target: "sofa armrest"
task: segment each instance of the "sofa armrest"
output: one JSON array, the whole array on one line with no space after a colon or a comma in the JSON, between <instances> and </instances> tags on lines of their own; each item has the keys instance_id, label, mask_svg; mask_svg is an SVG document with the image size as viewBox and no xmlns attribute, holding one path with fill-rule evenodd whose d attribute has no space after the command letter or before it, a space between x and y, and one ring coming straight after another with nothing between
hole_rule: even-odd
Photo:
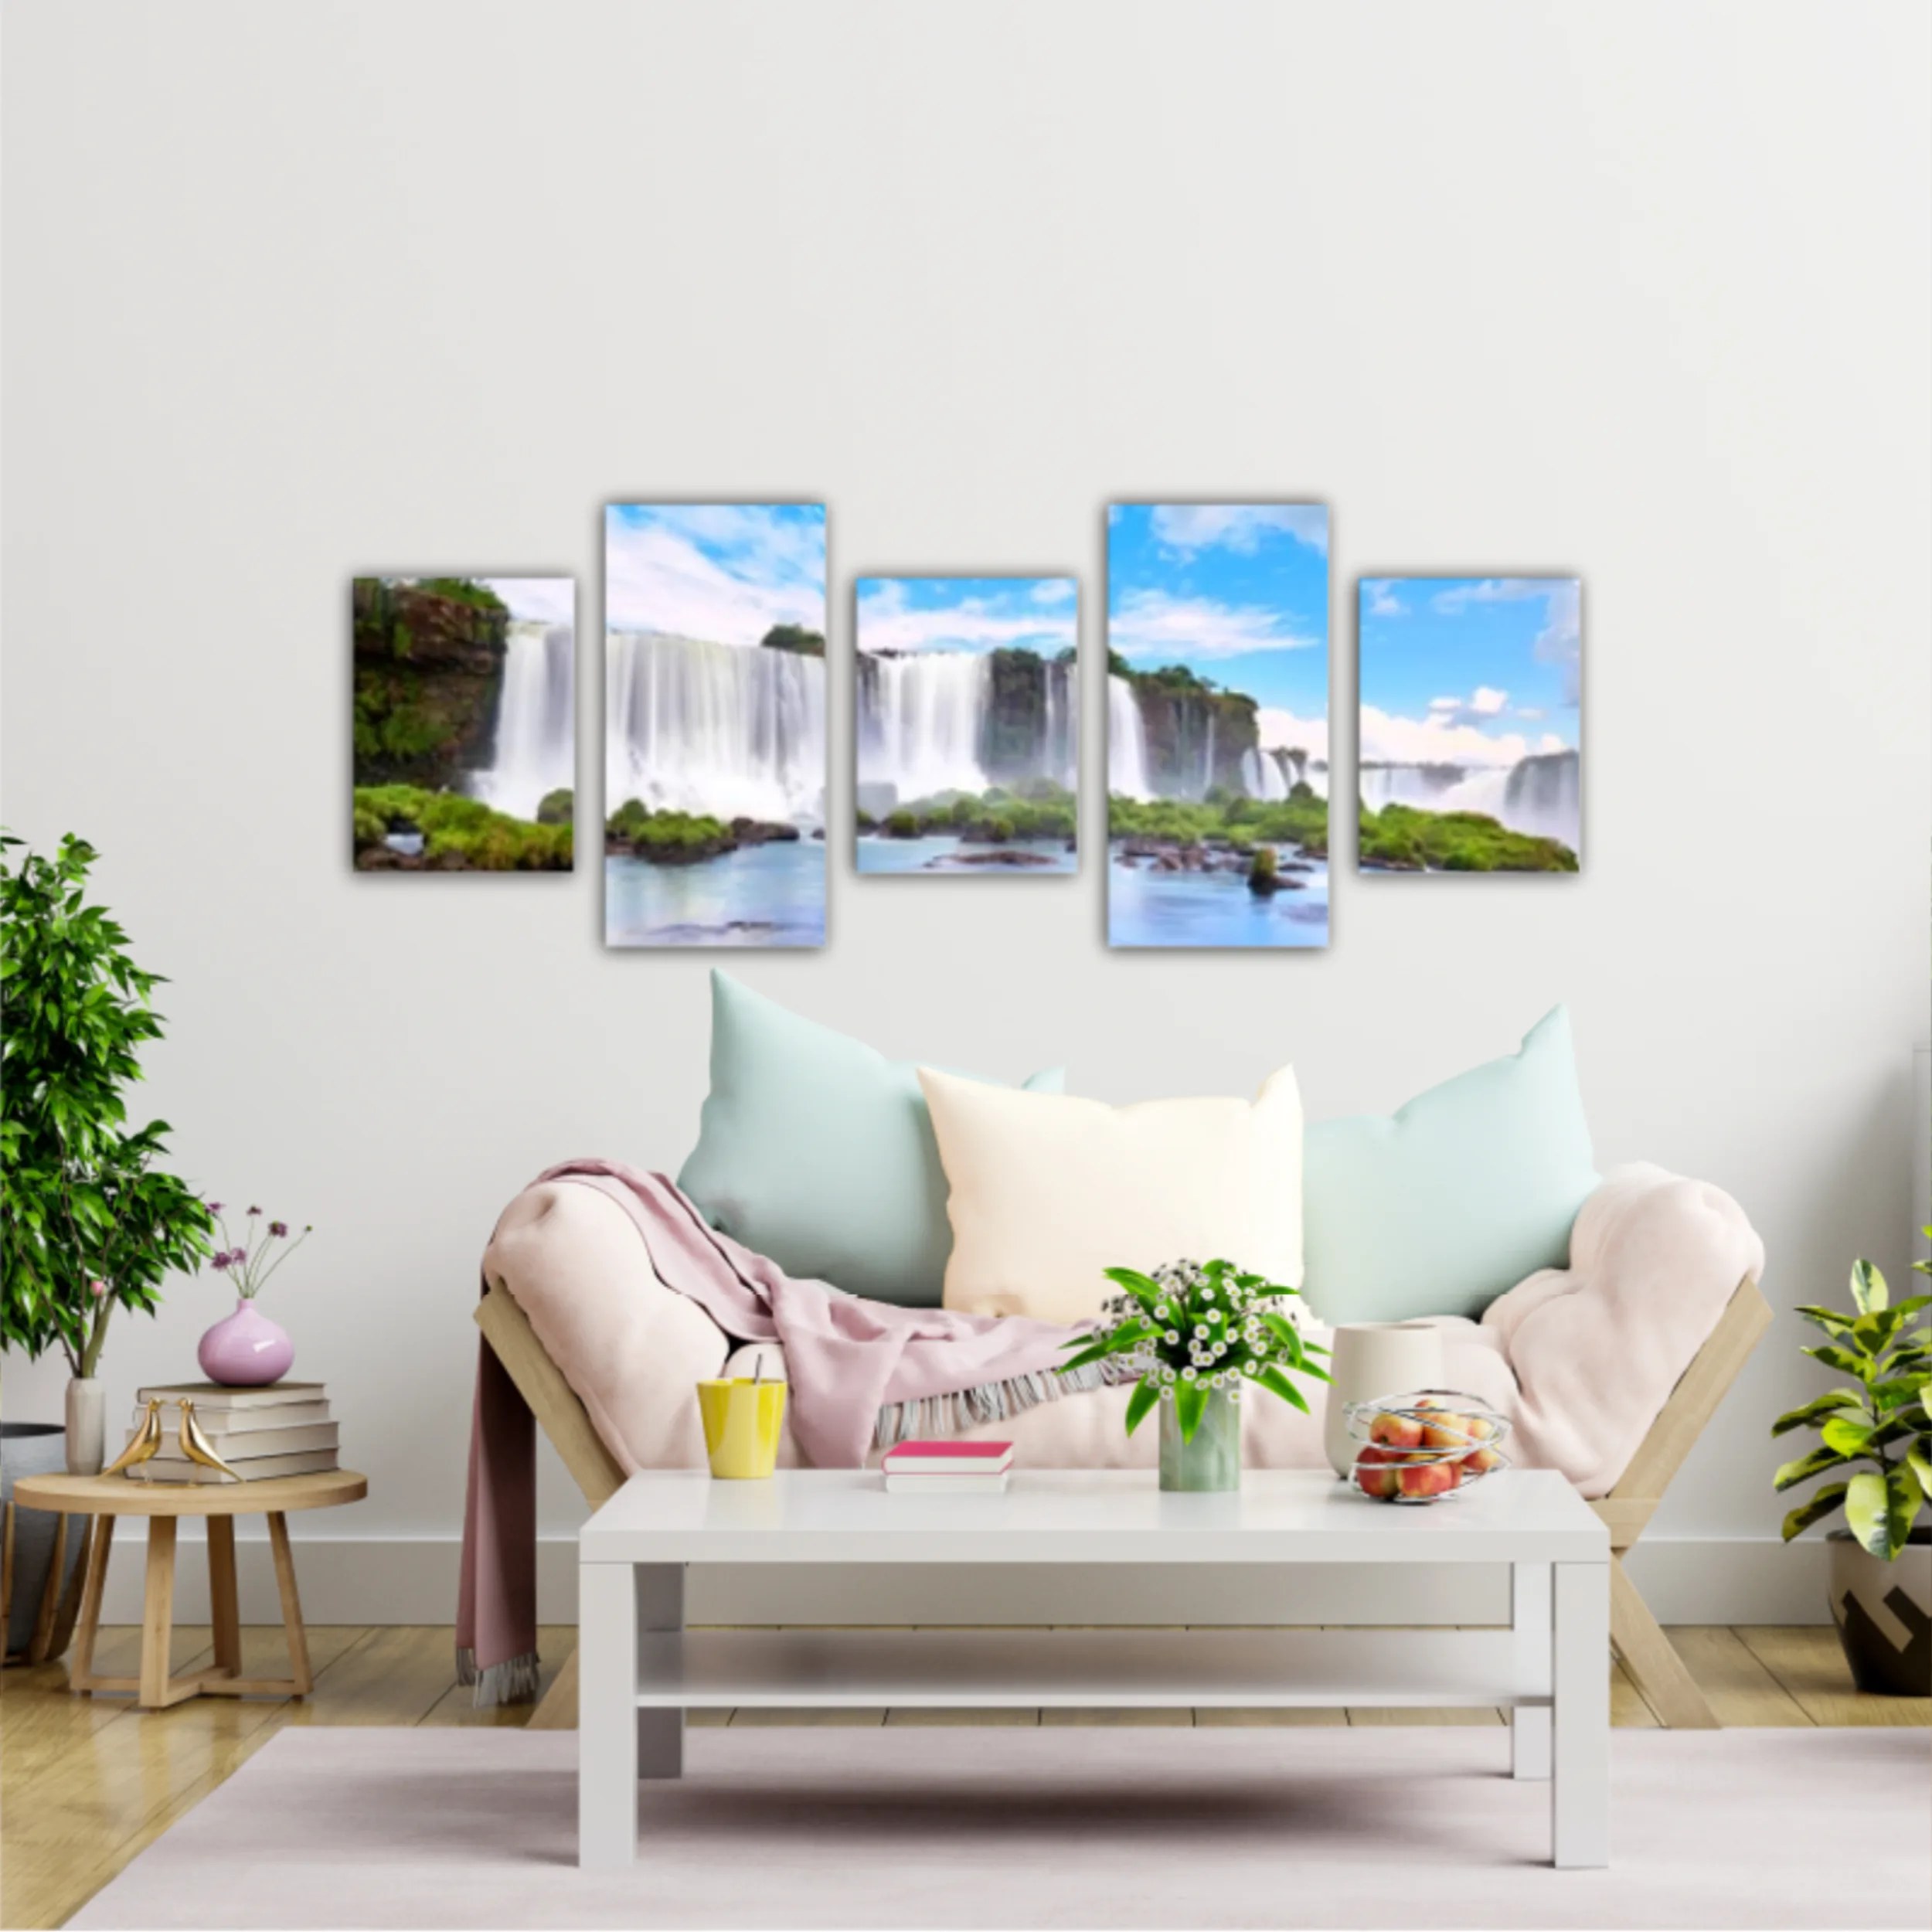
<instances>
[{"instance_id":1,"label":"sofa armrest","mask_svg":"<svg viewBox=\"0 0 1932 1932\"><path fill-rule=\"evenodd\" d=\"M1583 1203L1573 1230L1570 1267L1539 1271L1505 1293L1485 1312L1483 1326L1498 1333L1519 1386L1516 1428L1520 1461L1561 1470L1587 1498L1605 1496L1618 1480L1693 1358L1715 1328L1741 1280L1762 1276L1764 1246L1737 1203L1718 1188L1638 1163L1613 1171Z\"/></svg>"},{"instance_id":2,"label":"sofa armrest","mask_svg":"<svg viewBox=\"0 0 1932 1932\"><path fill-rule=\"evenodd\" d=\"M628 1475L641 1469L702 1466L705 1457L694 1385L720 1373L732 1344L704 1311L658 1281L635 1226L617 1204L594 1187L554 1181L527 1188L505 1209L484 1257L484 1278L509 1293L587 1412L600 1440Z\"/></svg>"}]
</instances>

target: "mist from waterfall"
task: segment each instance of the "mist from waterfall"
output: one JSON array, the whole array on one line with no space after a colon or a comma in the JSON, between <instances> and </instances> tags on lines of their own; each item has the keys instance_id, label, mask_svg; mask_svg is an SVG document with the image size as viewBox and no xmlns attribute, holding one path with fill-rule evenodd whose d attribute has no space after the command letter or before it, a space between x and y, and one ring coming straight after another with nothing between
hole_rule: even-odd
<instances>
[{"instance_id":1,"label":"mist from waterfall","mask_svg":"<svg viewBox=\"0 0 1932 1932\"><path fill-rule=\"evenodd\" d=\"M471 777L470 794L496 810L525 820L534 820L541 799L553 790L573 788L575 779L574 635L571 626L520 620L511 623L496 723L493 764Z\"/></svg>"},{"instance_id":2,"label":"mist from waterfall","mask_svg":"<svg viewBox=\"0 0 1932 1932\"><path fill-rule=\"evenodd\" d=\"M818 828L824 823L827 764L825 667L824 659L777 648L730 645L655 633L611 631L607 639L607 808L635 797L650 807Z\"/></svg>"}]
</instances>

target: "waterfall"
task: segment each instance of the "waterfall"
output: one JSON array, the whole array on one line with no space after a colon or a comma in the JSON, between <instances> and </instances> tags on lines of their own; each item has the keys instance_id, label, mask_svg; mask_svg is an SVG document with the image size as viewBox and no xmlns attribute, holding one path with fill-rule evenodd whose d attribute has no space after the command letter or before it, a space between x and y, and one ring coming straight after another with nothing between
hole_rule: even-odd
<instances>
[{"instance_id":1,"label":"waterfall","mask_svg":"<svg viewBox=\"0 0 1932 1932\"><path fill-rule=\"evenodd\" d=\"M823 823L827 767L825 660L777 648L728 645L658 634L612 631L607 643L607 808L635 797L651 807L816 826Z\"/></svg>"},{"instance_id":2,"label":"waterfall","mask_svg":"<svg viewBox=\"0 0 1932 1932\"><path fill-rule=\"evenodd\" d=\"M573 787L575 777L574 637L570 626L519 620L511 624L495 735L494 763L489 769L473 774L469 787L471 794L494 808L526 820L533 819L543 797L553 790Z\"/></svg>"},{"instance_id":3,"label":"waterfall","mask_svg":"<svg viewBox=\"0 0 1932 1932\"><path fill-rule=\"evenodd\" d=\"M891 784L897 801L907 802L950 791L982 793L992 786L980 756L984 723L992 696L990 658L978 652L936 651L897 657L859 654L859 777L862 784Z\"/></svg>"},{"instance_id":4,"label":"waterfall","mask_svg":"<svg viewBox=\"0 0 1932 1932\"><path fill-rule=\"evenodd\" d=\"M1359 773L1361 803L1372 811L1395 803L1437 812L1468 811L1493 818L1510 829L1529 835L1554 838L1577 851L1580 819L1580 763L1576 751L1528 756L1513 765L1465 767L1444 764L1364 765Z\"/></svg>"},{"instance_id":5,"label":"waterfall","mask_svg":"<svg viewBox=\"0 0 1932 1932\"><path fill-rule=\"evenodd\" d=\"M1269 803L1287 800L1291 785L1284 764L1290 755L1279 751L1249 750L1242 755L1243 787L1249 797Z\"/></svg>"},{"instance_id":6,"label":"waterfall","mask_svg":"<svg viewBox=\"0 0 1932 1932\"><path fill-rule=\"evenodd\" d=\"M1052 662L1045 666L1045 725L1042 774L1069 791L1078 789L1078 703L1076 665Z\"/></svg>"},{"instance_id":7,"label":"waterfall","mask_svg":"<svg viewBox=\"0 0 1932 1932\"><path fill-rule=\"evenodd\" d=\"M1108 679L1108 792L1138 800L1148 800L1153 795L1148 775L1148 752L1145 721L1133 686L1122 676L1111 674Z\"/></svg>"},{"instance_id":8,"label":"waterfall","mask_svg":"<svg viewBox=\"0 0 1932 1932\"><path fill-rule=\"evenodd\" d=\"M1527 757L1510 770L1500 815L1507 825L1532 835L1556 838L1575 852L1580 852L1580 772L1579 753L1571 750Z\"/></svg>"}]
</instances>

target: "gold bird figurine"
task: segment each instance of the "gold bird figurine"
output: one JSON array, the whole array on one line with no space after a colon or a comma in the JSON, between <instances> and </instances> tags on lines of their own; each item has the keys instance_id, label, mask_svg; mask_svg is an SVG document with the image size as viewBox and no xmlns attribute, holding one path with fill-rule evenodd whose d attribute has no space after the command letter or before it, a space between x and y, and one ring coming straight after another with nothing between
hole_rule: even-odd
<instances>
[{"instance_id":1,"label":"gold bird figurine","mask_svg":"<svg viewBox=\"0 0 1932 1932\"><path fill-rule=\"evenodd\" d=\"M239 1473L219 1456L207 1440L195 1417L193 1400L184 1397L180 1401L179 1446L184 1456L192 1463L213 1469L239 1481Z\"/></svg>"},{"instance_id":2,"label":"gold bird figurine","mask_svg":"<svg viewBox=\"0 0 1932 1932\"><path fill-rule=\"evenodd\" d=\"M138 1466L148 1463L158 1453L163 1438L161 1399L153 1398L146 1403L144 1417L122 1453L100 1473L105 1477L131 1471ZM151 1471L141 1479L151 1480Z\"/></svg>"}]
</instances>

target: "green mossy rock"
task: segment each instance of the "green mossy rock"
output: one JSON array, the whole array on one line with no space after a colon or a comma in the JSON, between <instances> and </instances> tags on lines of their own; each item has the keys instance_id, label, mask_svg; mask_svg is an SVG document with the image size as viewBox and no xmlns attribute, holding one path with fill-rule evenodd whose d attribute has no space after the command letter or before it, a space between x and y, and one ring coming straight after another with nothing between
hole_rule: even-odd
<instances>
[{"instance_id":1,"label":"green mossy rock","mask_svg":"<svg viewBox=\"0 0 1932 1932\"><path fill-rule=\"evenodd\" d=\"M359 577L352 585L355 777L359 787L412 784L432 791L457 787L465 774L490 763L510 621L509 610L487 587L464 580L432 579L409 584Z\"/></svg>"},{"instance_id":2,"label":"green mossy rock","mask_svg":"<svg viewBox=\"0 0 1932 1932\"><path fill-rule=\"evenodd\" d=\"M570 824L538 825L509 817L462 794L397 784L355 788L353 800L353 845L359 870L571 870L574 859ZM397 852L385 843L390 833L421 833L424 849L419 855Z\"/></svg>"}]
</instances>

